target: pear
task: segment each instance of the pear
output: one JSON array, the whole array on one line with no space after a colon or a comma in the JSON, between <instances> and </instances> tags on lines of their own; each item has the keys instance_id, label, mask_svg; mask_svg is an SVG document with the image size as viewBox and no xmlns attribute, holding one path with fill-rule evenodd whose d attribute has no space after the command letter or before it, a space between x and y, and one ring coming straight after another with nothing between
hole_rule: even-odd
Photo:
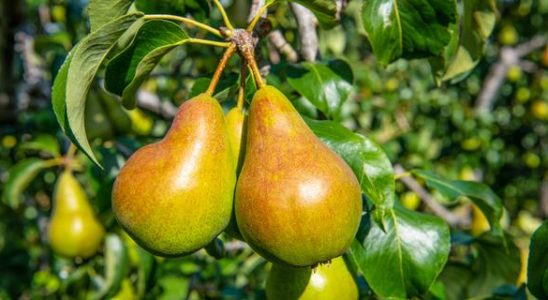
<instances>
[{"instance_id":1,"label":"pear","mask_svg":"<svg viewBox=\"0 0 548 300\"><path fill-rule=\"evenodd\" d=\"M270 260L296 266L308 266L327 261L342 254L350 245L358 228L362 211L360 186L352 171L345 162L316 137L286 97L273 87L267 86L260 89L255 95L250 106L247 128L247 138L245 159L236 188L235 213L240 232L253 249Z\"/></svg>"},{"instance_id":2,"label":"pear","mask_svg":"<svg viewBox=\"0 0 548 300\"><path fill-rule=\"evenodd\" d=\"M243 110L237 107L234 107L227 113L226 118L226 122L228 131L229 139L232 150L233 155L233 159L239 172L244 155L245 151L245 138L244 138L246 129L245 126L247 116Z\"/></svg>"},{"instance_id":3,"label":"pear","mask_svg":"<svg viewBox=\"0 0 548 300\"><path fill-rule=\"evenodd\" d=\"M358 299L358 288L343 259L340 257L334 259L331 263L320 265L313 270L307 267L298 268L282 265L273 264L267 280L266 289L267 300L338 300L342 299L347 300L354 300Z\"/></svg>"},{"instance_id":4,"label":"pear","mask_svg":"<svg viewBox=\"0 0 548 300\"><path fill-rule=\"evenodd\" d=\"M233 155L233 160L237 169L236 172L239 173L243 161L245 149L246 115L242 108L234 107L226 114L226 121L229 139ZM240 240L244 240L238 229L234 212L233 213L230 222L225 231L227 233L232 237Z\"/></svg>"},{"instance_id":5,"label":"pear","mask_svg":"<svg viewBox=\"0 0 548 300\"><path fill-rule=\"evenodd\" d=\"M121 170L113 186L112 197L113 210L118 221L121 225L137 243L154 254L162 256L177 256L191 253L209 244L218 234L224 230L229 222L233 206L233 195L236 178L232 152L229 141L223 112L218 102L207 94L201 94L183 103L179 109L171 127L164 138L159 142L142 147L131 156Z\"/></svg>"},{"instance_id":6,"label":"pear","mask_svg":"<svg viewBox=\"0 0 548 300\"><path fill-rule=\"evenodd\" d=\"M57 254L70 258L77 257L87 258L92 256L96 253L105 234L104 228L96 218L93 209L89 203L83 189L71 172L66 169L59 177L55 188L54 195L53 211L50 222L48 232L48 237L50 245Z\"/></svg>"}]
</instances>

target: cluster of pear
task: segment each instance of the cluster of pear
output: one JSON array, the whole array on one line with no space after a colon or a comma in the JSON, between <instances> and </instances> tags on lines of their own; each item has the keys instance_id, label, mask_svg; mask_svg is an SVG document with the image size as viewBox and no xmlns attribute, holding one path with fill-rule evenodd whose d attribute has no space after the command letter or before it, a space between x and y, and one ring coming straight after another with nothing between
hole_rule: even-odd
<instances>
[{"instance_id":1,"label":"cluster of pear","mask_svg":"<svg viewBox=\"0 0 548 300\"><path fill-rule=\"evenodd\" d=\"M350 245L358 229L362 211L361 194L359 184L352 171L345 162L316 137L287 98L274 87L266 85L257 91L250 105L248 116L239 108L232 109L225 117L218 101L205 93L183 103L164 139L141 148L132 155L120 171L114 184L112 194L113 210L118 221L136 242L154 254L167 257L189 254L209 244L223 231L244 240L257 252L275 264L274 270L281 266L307 270L312 266L327 262L343 254Z\"/></svg>"}]
</instances>

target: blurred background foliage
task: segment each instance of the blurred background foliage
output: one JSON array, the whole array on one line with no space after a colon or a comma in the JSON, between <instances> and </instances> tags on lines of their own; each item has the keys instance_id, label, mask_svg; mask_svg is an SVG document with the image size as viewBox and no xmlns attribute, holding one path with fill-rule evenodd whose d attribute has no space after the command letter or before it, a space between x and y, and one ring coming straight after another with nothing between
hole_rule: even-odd
<instances>
[{"instance_id":1,"label":"blurred background foliage","mask_svg":"<svg viewBox=\"0 0 548 300\"><path fill-rule=\"evenodd\" d=\"M100 170L81 154L77 176L109 234L104 247L97 256L84 260L69 260L58 257L50 250L45 233L51 211L53 188L59 172L57 168L46 168L23 190L4 190L10 171L16 163L28 158L53 158L66 151L68 144L57 123L50 104L51 83L69 50L88 32L85 0L3 0L0 6L0 192L17 194L19 204L15 205L4 197L0 207L0 299L83 298L109 298L192 299L213 298L236 299L262 299L268 263L242 243L224 237L226 255L218 261L203 251L177 260L156 258L142 250L123 233L114 219L110 207L110 192L113 180L127 156L140 146L162 137L169 125L170 110L195 93L214 70L221 53L219 49L192 45L179 48L167 55L142 86L138 96L162 105L142 107L130 112L112 105L113 97L95 87L90 96L87 121L88 135L105 168ZM319 29L321 60L341 59L352 68L354 79L351 98L342 108L341 122L350 129L371 136L384 148L392 162L409 170L414 168L431 169L447 178L484 181L503 199L506 210L503 225L515 241L524 258L527 251L529 237L548 214L548 46L537 49L506 68L501 85L490 99L488 109L479 111L478 98L494 75L489 71L502 61L502 49L515 49L548 29L548 0L499 0L496 26L487 46L485 56L469 76L460 81L436 85L427 60L399 60L387 66L380 65L375 60L361 24L358 1L350 1L342 16L341 25L331 30ZM282 89L296 104L303 114L321 118L287 81L289 64L283 56L274 62L264 41L260 46L259 64L271 66L267 80ZM466 202L462 204L447 204L453 213L465 220L454 232L453 239L479 235L486 230L481 214ZM295 49L299 48L297 25L288 7L281 4L269 17L273 25ZM179 1L178 13L192 15L217 27L221 25L220 15L199 1ZM227 109L234 105L236 74L226 73L220 88L220 98ZM222 1L238 25L246 24L249 0ZM428 211L417 194L398 181L397 190L404 205L409 208ZM479 253L471 253L455 244L451 258L451 262L461 262ZM459 275L459 265L455 263L446 267L441 279ZM152 4L151 10L174 12L172 7ZM456 291L450 299L458 299L459 287L446 285L444 291ZM515 290L524 281L509 282ZM443 202L443 196L434 191L432 196ZM513 294L505 289L501 281L501 294ZM362 283L362 294L365 298L369 293ZM238 64L231 63L235 72Z\"/></svg>"}]
</instances>

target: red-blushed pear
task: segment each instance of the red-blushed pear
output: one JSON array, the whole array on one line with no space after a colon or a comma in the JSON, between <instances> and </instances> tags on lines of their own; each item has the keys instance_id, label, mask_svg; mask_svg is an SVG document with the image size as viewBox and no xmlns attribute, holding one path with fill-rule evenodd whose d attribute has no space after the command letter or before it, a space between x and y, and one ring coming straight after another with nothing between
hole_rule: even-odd
<instances>
[{"instance_id":1,"label":"red-blushed pear","mask_svg":"<svg viewBox=\"0 0 548 300\"><path fill-rule=\"evenodd\" d=\"M358 299L359 292L356 284L343 259L339 257L334 259L329 263L320 265L313 269L306 267L297 268L283 265L273 265L268 276L266 287L266 295L268 300L354 300Z\"/></svg>"},{"instance_id":2,"label":"red-blushed pear","mask_svg":"<svg viewBox=\"0 0 548 300\"><path fill-rule=\"evenodd\" d=\"M50 245L55 252L60 255L65 257L72 258L76 257L87 258L92 256L97 252L105 233L103 226L96 218L93 209L88 201L87 197L84 190L80 184L69 170L64 170L58 178L55 188L54 195L53 210L48 230L48 237Z\"/></svg>"},{"instance_id":3,"label":"red-blushed pear","mask_svg":"<svg viewBox=\"0 0 548 300\"><path fill-rule=\"evenodd\" d=\"M272 86L265 86L256 92L250 107L247 125L247 140L245 158L236 188L235 211L238 226L242 235L252 248L270 260L296 266L308 266L327 261L344 253L350 245L358 229L362 210L360 186L352 171L343 160L318 139L309 128L296 110L285 96Z\"/></svg>"},{"instance_id":4,"label":"red-blushed pear","mask_svg":"<svg viewBox=\"0 0 548 300\"><path fill-rule=\"evenodd\" d=\"M138 244L155 254L163 256L177 256L191 253L205 246L224 230L229 222L233 206L233 195L236 178L232 152L229 141L223 112L218 102L207 94L201 94L182 104L166 136L159 142L142 147L132 155L121 170L114 184L112 195L113 207L116 218L121 225Z\"/></svg>"}]
</instances>

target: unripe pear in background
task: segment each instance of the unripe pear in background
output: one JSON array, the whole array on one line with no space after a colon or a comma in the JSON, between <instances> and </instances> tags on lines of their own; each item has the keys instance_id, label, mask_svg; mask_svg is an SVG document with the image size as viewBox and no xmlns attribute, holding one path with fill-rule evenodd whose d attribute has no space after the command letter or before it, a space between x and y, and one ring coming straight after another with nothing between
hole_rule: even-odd
<instances>
[{"instance_id":1,"label":"unripe pear in background","mask_svg":"<svg viewBox=\"0 0 548 300\"><path fill-rule=\"evenodd\" d=\"M49 242L54 251L60 255L71 258L76 257L88 258L96 253L104 236L105 232L103 226L96 218L93 209L89 203L84 190L74 176L69 170L65 170L59 177L55 189L52 215L50 221L48 233Z\"/></svg>"},{"instance_id":2,"label":"unripe pear in background","mask_svg":"<svg viewBox=\"0 0 548 300\"><path fill-rule=\"evenodd\" d=\"M177 256L191 253L207 245L228 226L233 206L233 193L236 180L234 163L223 112L217 101L204 93L182 104L166 136L159 142L142 147L131 156L121 170L113 186L112 199L113 210L118 221L134 240L149 251L162 256Z\"/></svg>"},{"instance_id":3,"label":"unripe pear in background","mask_svg":"<svg viewBox=\"0 0 548 300\"><path fill-rule=\"evenodd\" d=\"M316 137L290 102L284 95L273 87L267 85L257 92L250 106L247 128L247 138L245 158L236 188L235 211L238 227L242 235L252 248L270 260L296 266L308 266L327 261L344 253L350 245L357 231L362 211L361 193L359 184L352 171L343 160Z\"/></svg>"},{"instance_id":4,"label":"unripe pear in background","mask_svg":"<svg viewBox=\"0 0 548 300\"><path fill-rule=\"evenodd\" d=\"M314 269L307 267L298 268L274 264L271 269L266 285L266 295L268 300L354 300L358 299L358 288L342 257L334 258L330 263L323 264L318 266Z\"/></svg>"}]
</instances>

